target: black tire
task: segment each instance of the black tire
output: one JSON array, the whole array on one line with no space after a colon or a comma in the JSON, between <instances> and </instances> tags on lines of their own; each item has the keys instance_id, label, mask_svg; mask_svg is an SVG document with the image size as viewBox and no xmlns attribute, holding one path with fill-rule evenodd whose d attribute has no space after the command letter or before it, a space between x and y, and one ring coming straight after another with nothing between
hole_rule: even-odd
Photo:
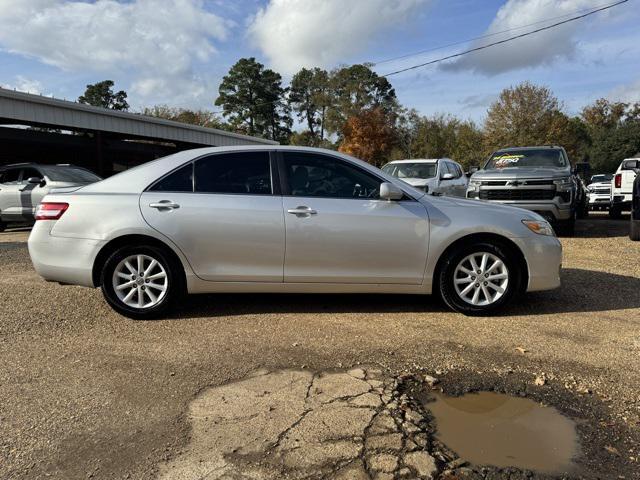
<instances>
[{"instance_id":1,"label":"black tire","mask_svg":"<svg viewBox=\"0 0 640 480\"><path fill-rule=\"evenodd\" d=\"M155 246L141 245L122 247L109 256L104 265L101 274L101 288L106 301L117 312L127 317L140 320L162 318L185 293L184 278L181 270L182 266L165 250ZM126 304L116 293L114 286L114 273L116 269L127 258L136 255L143 255L157 261L166 274L166 289L162 297L156 290L152 290L157 297L161 297L157 304L147 307L138 308ZM141 289L149 288L146 284L141 283ZM133 298L137 297L141 290L137 290ZM150 293L142 293L143 298ZM131 286L129 291L137 287ZM148 284L150 280L144 280Z\"/></svg>"},{"instance_id":2,"label":"black tire","mask_svg":"<svg viewBox=\"0 0 640 480\"><path fill-rule=\"evenodd\" d=\"M630 222L629 238L633 241L640 241L640 220L634 220L632 215Z\"/></svg>"},{"instance_id":3,"label":"black tire","mask_svg":"<svg viewBox=\"0 0 640 480\"><path fill-rule=\"evenodd\" d=\"M6 224L0 221L0 232L3 232L6 228Z\"/></svg>"},{"instance_id":4,"label":"black tire","mask_svg":"<svg viewBox=\"0 0 640 480\"><path fill-rule=\"evenodd\" d=\"M616 207L612 206L609 210L609 214L610 218L615 219L620 219L622 216L622 210L620 207Z\"/></svg>"},{"instance_id":5,"label":"black tire","mask_svg":"<svg viewBox=\"0 0 640 480\"><path fill-rule=\"evenodd\" d=\"M499 309L509 302L515 295L521 292L523 273L515 256L510 249L499 243L482 241L480 242L466 244L449 252L442 262L436 282L437 291L442 299L451 309L469 316L480 316L487 315ZM489 253L500 259L506 267L508 272L508 282L502 296L489 305L474 305L463 299L456 289L454 282L458 266L465 258L475 253Z\"/></svg>"}]
</instances>

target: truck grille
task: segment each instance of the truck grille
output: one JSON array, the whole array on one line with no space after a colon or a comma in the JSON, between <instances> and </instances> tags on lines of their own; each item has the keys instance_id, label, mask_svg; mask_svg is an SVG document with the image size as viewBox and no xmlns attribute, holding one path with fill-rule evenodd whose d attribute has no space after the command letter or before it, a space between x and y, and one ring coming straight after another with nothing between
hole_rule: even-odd
<instances>
[{"instance_id":1,"label":"truck grille","mask_svg":"<svg viewBox=\"0 0 640 480\"><path fill-rule=\"evenodd\" d=\"M503 189L499 190L480 190L479 194L479 198L485 200L511 200L515 201L522 200L520 201L533 200L552 200L556 194L555 190L543 189Z\"/></svg>"},{"instance_id":2,"label":"truck grille","mask_svg":"<svg viewBox=\"0 0 640 480\"><path fill-rule=\"evenodd\" d=\"M610 188L597 188L593 190L593 193L600 194L610 194Z\"/></svg>"}]
</instances>

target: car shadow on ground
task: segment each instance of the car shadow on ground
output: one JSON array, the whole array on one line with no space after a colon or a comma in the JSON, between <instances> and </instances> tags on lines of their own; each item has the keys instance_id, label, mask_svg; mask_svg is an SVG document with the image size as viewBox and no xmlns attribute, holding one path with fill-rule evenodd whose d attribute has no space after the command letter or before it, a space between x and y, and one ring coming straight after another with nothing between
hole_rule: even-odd
<instances>
[{"instance_id":1,"label":"car shadow on ground","mask_svg":"<svg viewBox=\"0 0 640 480\"><path fill-rule=\"evenodd\" d=\"M629 231L629 214L623 214L621 219L611 219L606 212L592 212L588 218L578 220L576 223L575 237L582 238L595 238L618 237L624 237L628 235Z\"/></svg>"},{"instance_id":2,"label":"car shadow on ground","mask_svg":"<svg viewBox=\"0 0 640 480\"><path fill-rule=\"evenodd\" d=\"M436 296L379 294L203 294L189 296L173 314L172 318L233 316L256 314L297 313L304 314L333 313L442 313L450 311ZM523 299L499 312L496 316L516 316L579 312L591 312L640 308L640 279L606 272L577 269L564 269L562 273L562 288L547 292L537 292L526 294Z\"/></svg>"}]
</instances>

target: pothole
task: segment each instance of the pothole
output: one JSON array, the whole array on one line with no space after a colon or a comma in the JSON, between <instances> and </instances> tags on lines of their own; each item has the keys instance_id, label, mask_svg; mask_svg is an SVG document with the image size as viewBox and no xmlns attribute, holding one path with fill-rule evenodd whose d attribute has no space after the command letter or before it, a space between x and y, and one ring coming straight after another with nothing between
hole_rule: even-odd
<instances>
[{"instance_id":1,"label":"pothole","mask_svg":"<svg viewBox=\"0 0 640 480\"><path fill-rule=\"evenodd\" d=\"M179 455L158 467L161 480L266 479L307 479L324 478L378 480L424 479L499 479L602 478L600 471L623 472L610 456L611 447L599 437L601 429L583 421L576 425L552 407L545 407L539 402L552 403L568 416L571 410L578 419L590 419L595 409L579 411L581 403L547 386L530 391L527 382L513 385L515 374L511 374L507 383L499 378L469 376L457 377L450 373L440 380L425 374L408 374L392 377L375 368L359 368L347 371L311 372L307 370L259 371L238 381L206 389L191 402L187 415L191 428L190 441ZM537 401L489 392L491 383L502 391L533 398ZM472 388L469 378L483 380L481 388ZM486 392L468 395L469 390ZM445 396L442 390L459 396ZM572 459L578 455L575 469Z\"/></svg>"},{"instance_id":2,"label":"pothole","mask_svg":"<svg viewBox=\"0 0 640 480\"><path fill-rule=\"evenodd\" d=\"M432 395L433 401L426 400L425 406L433 413L436 424L436 438L453 450L464 460L477 465L490 465L498 467L514 467L553 474L570 473L576 469L573 460L579 453L578 437L575 423L552 407L544 406L530 399L492 392L479 392L453 397L438 393Z\"/></svg>"}]
</instances>

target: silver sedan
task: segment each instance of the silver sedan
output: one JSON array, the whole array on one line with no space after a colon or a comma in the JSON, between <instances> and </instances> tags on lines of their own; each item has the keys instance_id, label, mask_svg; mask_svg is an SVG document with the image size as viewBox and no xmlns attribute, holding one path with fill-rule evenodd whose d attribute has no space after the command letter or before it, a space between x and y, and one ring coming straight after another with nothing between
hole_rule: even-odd
<instances>
[{"instance_id":1,"label":"silver sedan","mask_svg":"<svg viewBox=\"0 0 640 480\"><path fill-rule=\"evenodd\" d=\"M134 318L159 318L186 293L225 292L258 292L439 294L452 309L470 315L485 314L505 305L522 292L552 289L560 285L561 246L551 227L539 215L522 209L476 201L427 195L363 162L333 151L299 147L218 147L185 151L145 164L89 186L48 195L37 208L37 220L29 239L29 250L36 272L49 281L101 288L107 302L119 313Z\"/></svg>"}]
</instances>

